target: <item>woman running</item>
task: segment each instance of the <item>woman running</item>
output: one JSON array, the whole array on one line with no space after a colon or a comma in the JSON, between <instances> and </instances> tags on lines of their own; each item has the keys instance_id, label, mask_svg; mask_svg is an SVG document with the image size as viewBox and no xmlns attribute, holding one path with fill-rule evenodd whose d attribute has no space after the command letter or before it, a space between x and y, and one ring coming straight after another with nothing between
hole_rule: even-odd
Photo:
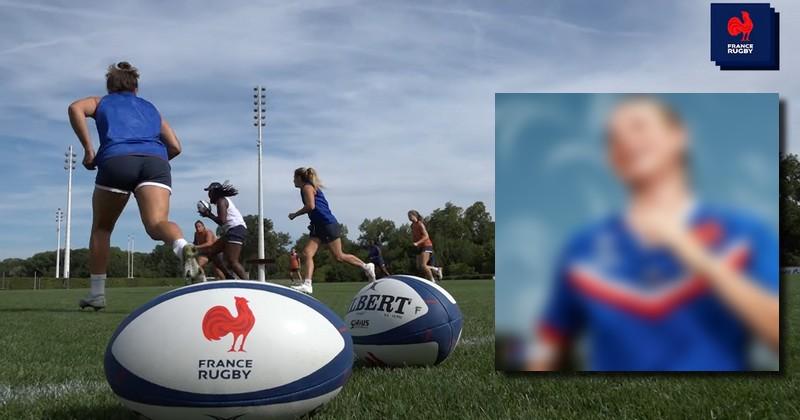
<instances>
[{"instance_id":1,"label":"woman running","mask_svg":"<svg viewBox=\"0 0 800 420\"><path fill-rule=\"evenodd\" d=\"M537 343L528 370L557 370L568 366L578 337L583 337L581 349L588 355L586 370L603 371L739 371L748 369L749 343L757 339L777 350L779 342L779 301L778 240L768 227L749 214L736 209L709 205L696 201L689 168L689 133L682 119L671 107L655 98L634 96L621 101L612 112L606 127L606 154L612 170L627 192L626 208L582 228L569 240L557 263L555 283L550 300L540 322Z\"/></svg>"},{"instance_id":2,"label":"woman running","mask_svg":"<svg viewBox=\"0 0 800 420\"><path fill-rule=\"evenodd\" d=\"M214 215L208 207L198 213L212 220L222 227L225 233L211 245L198 247L197 248L201 255L211 256L222 253L227 267L235 273L242 281L249 278L240 261L241 248L247 235L247 228L242 216L230 197L237 195L239 191L227 181L223 184L212 182L206 189L210 202L216 206L218 215Z\"/></svg>"},{"instance_id":3,"label":"woman running","mask_svg":"<svg viewBox=\"0 0 800 420\"><path fill-rule=\"evenodd\" d=\"M413 245L417 248L418 252L416 259L418 270L424 273L425 277L435 283L434 274L440 282L443 277L443 268L433 266L433 244L430 238L421 216L419 212L415 210L409 210L407 215L411 225Z\"/></svg>"},{"instance_id":4,"label":"woman running","mask_svg":"<svg viewBox=\"0 0 800 420\"><path fill-rule=\"evenodd\" d=\"M212 230L208 229L200 219L195 222L195 233L193 243L198 251L202 249L206 249L216 242L216 236ZM225 279L227 278L224 272L225 266L220 253L213 255L198 255L197 259L201 268L205 273L205 266L209 263L210 259L213 259L213 270L216 280Z\"/></svg>"},{"instance_id":5,"label":"woman running","mask_svg":"<svg viewBox=\"0 0 800 420\"><path fill-rule=\"evenodd\" d=\"M294 186L300 189L303 207L294 213L290 213L288 217L292 220L301 215L308 214L310 220L309 231L310 240L303 251L303 255L305 267L305 279L302 285L292 286L297 290L310 294L313 292L312 285L312 279L314 267L313 259L320 245L326 244L337 262L344 262L363 269L370 282L375 280L374 264L364 262L354 255L343 253L340 235L340 225L330 209L328 203L322 191L322 184L314 168L300 168L294 170Z\"/></svg>"},{"instance_id":6,"label":"woman running","mask_svg":"<svg viewBox=\"0 0 800 420\"><path fill-rule=\"evenodd\" d=\"M387 266L383 257L380 245L381 240L373 240L371 244L368 249L368 257L371 263L381 270L383 274L387 277L391 275L388 270Z\"/></svg>"},{"instance_id":7,"label":"woman running","mask_svg":"<svg viewBox=\"0 0 800 420\"><path fill-rule=\"evenodd\" d=\"M289 274L292 285L299 285L303 283L303 280L300 271L301 266L298 254L297 254L295 249L291 249L289 256Z\"/></svg>"},{"instance_id":8,"label":"woman running","mask_svg":"<svg viewBox=\"0 0 800 420\"><path fill-rule=\"evenodd\" d=\"M126 61L109 66L106 75L107 96L93 96L78 100L69 105L68 112L70 123L84 150L83 164L86 169L97 171L92 201L93 215L89 251L89 264L91 287L89 294L79 301L80 308L90 307L98 311L106 306L104 287L109 259L110 238L116 222L126 205L131 193L135 196L145 230L153 240L160 240L171 246L183 265L183 274L191 278L197 277L200 271L195 257L196 249L185 240L179 226L168 220L171 190L171 169L169 161L181 153L181 145L175 133L153 104L137 96L139 74L137 69ZM89 132L86 118L93 118L96 123L100 146L96 153Z\"/></svg>"}]
</instances>

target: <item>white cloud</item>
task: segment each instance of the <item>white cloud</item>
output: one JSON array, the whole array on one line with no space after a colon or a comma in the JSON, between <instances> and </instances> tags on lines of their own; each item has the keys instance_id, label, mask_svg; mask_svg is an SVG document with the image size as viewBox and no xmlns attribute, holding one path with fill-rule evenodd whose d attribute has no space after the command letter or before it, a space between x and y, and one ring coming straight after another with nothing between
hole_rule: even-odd
<instances>
[{"instance_id":1,"label":"white cloud","mask_svg":"<svg viewBox=\"0 0 800 420\"><path fill-rule=\"evenodd\" d=\"M265 163L266 213L282 229L298 235L305 224L286 220L284 214L298 205L297 194L288 180L295 166L316 165L328 182L335 211L353 232L363 217L388 216L401 222L410 206L428 211L450 200L464 206L480 199L494 210L494 92L587 91L778 91L791 102L800 92L796 75L798 59L785 48L798 42L798 34L783 24L781 72L720 72L708 59L708 3L687 2L628 7L615 16L604 5L601 17L615 20L616 28L589 17L591 10L572 10L555 1L520 10L503 10L506 4L475 2L457 6L421 3L381 4L318 1L225 3L219 2L64 2L58 3L0 2L0 138L36 139L36 151L13 150L0 157L1 166L37 168L17 174L0 168L0 174L16 180L3 191L41 191L3 207L2 231L15 231L13 220L24 218L42 224L28 235L40 239L22 247L8 240L0 241L0 257L25 255L49 247L53 212L63 201L64 173L59 160L67 143L78 145L66 121L65 106L77 97L102 93L104 68L115 60L128 59L142 69L141 94L156 103L185 143L185 154L175 161L174 217L187 228L194 218L193 205L210 179L232 179L241 189L241 208L255 213L255 149L249 97L252 85L262 82L270 89ZM75 246L88 244L88 190L76 195ZM128 209L120 221L115 243L121 246L128 232L145 237L135 210ZM785 23L799 18L800 6L791 1L773 2ZM79 172L75 185L91 188L93 173ZM789 121L800 121L800 110L789 106ZM52 148L52 163L39 157ZM789 150L799 151L800 144L790 139ZM144 249L153 243L136 241Z\"/></svg>"}]
</instances>

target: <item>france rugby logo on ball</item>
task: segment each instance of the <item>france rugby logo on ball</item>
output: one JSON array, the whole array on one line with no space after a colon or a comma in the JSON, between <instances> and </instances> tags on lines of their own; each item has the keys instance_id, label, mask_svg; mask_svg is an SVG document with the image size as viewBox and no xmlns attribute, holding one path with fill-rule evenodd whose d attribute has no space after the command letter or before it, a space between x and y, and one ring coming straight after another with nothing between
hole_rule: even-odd
<instances>
[{"instance_id":1,"label":"france rugby logo on ball","mask_svg":"<svg viewBox=\"0 0 800 420\"><path fill-rule=\"evenodd\" d=\"M165 293L136 310L124 320L112 337L106 352L105 369L108 382L123 404L151 419L252 418L295 418L315 410L337 395L349 377L353 360L352 342L344 322L332 311L316 299L282 286L247 281L225 281L188 286Z\"/></svg>"},{"instance_id":2,"label":"france rugby logo on ball","mask_svg":"<svg viewBox=\"0 0 800 420\"><path fill-rule=\"evenodd\" d=\"M461 334L463 318L454 298L441 287L431 282L415 276L395 275L372 282L358 292L349 306L345 321L350 330L357 358L366 364L384 366L429 365L441 363L449 356L456 346Z\"/></svg>"}]
</instances>

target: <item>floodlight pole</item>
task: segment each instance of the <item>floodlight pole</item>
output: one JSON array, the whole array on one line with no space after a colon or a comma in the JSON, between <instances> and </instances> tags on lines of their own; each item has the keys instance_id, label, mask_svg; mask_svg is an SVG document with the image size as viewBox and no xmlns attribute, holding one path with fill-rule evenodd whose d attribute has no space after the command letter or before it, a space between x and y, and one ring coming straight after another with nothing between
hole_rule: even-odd
<instances>
[{"instance_id":1,"label":"floodlight pole","mask_svg":"<svg viewBox=\"0 0 800 420\"><path fill-rule=\"evenodd\" d=\"M65 163L64 168L68 173L67 205L66 214L65 250L63 276L65 279L69 279L70 275L70 256L71 224L72 180L73 170L75 169L76 155L73 151L72 145L70 145L67 152L65 154Z\"/></svg>"},{"instance_id":2,"label":"floodlight pole","mask_svg":"<svg viewBox=\"0 0 800 420\"><path fill-rule=\"evenodd\" d=\"M265 88L259 85L254 88L254 124L257 128L258 136L257 144L258 152L258 173L257 177L258 199L258 259L262 261L258 266L258 280L262 282L266 281L265 270L265 266L263 262L265 258L264 241L264 227L262 175L263 128L265 125Z\"/></svg>"},{"instance_id":3,"label":"floodlight pole","mask_svg":"<svg viewBox=\"0 0 800 420\"><path fill-rule=\"evenodd\" d=\"M56 260L55 278L61 278L60 268L61 234L61 225L63 218L63 213L61 209L62 208L58 208L56 212L57 230L57 239Z\"/></svg>"},{"instance_id":4,"label":"floodlight pole","mask_svg":"<svg viewBox=\"0 0 800 420\"><path fill-rule=\"evenodd\" d=\"M133 265L134 249L135 240L133 235L129 233L128 238L127 246L128 266L128 272L127 279L133 279L134 277L133 273L134 273Z\"/></svg>"}]
</instances>

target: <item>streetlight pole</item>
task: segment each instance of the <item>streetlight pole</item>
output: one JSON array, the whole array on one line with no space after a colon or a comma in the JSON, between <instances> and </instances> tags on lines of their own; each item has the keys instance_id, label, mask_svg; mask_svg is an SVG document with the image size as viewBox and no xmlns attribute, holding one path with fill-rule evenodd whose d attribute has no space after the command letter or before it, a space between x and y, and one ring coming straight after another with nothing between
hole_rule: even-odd
<instances>
[{"instance_id":1,"label":"streetlight pole","mask_svg":"<svg viewBox=\"0 0 800 420\"><path fill-rule=\"evenodd\" d=\"M71 224L72 180L73 170L75 169L76 155L73 151L72 145L70 145L67 152L65 153L64 168L68 173L67 205L66 214L65 250L63 278L69 279L70 275L70 256Z\"/></svg>"},{"instance_id":2,"label":"streetlight pole","mask_svg":"<svg viewBox=\"0 0 800 420\"><path fill-rule=\"evenodd\" d=\"M57 232L57 239L56 260L55 278L61 278L60 269L61 240L61 223L63 219L63 213L61 209L62 208L58 208L56 212Z\"/></svg>"},{"instance_id":3,"label":"streetlight pole","mask_svg":"<svg viewBox=\"0 0 800 420\"><path fill-rule=\"evenodd\" d=\"M134 273L133 265L134 249L135 240L133 235L129 233L128 237L128 241L127 245L128 249L128 274L127 279L133 279L134 277L133 273Z\"/></svg>"},{"instance_id":4,"label":"streetlight pole","mask_svg":"<svg viewBox=\"0 0 800 420\"><path fill-rule=\"evenodd\" d=\"M265 112L265 93L266 89L263 86L259 85L254 88L254 124L257 128L258 136L257 144L258 152L258 173L257 177L258 191L258 259L262 261L258 265L258 280L262 282L266 281L264 261L265 257L264 242L264 225L262 179L262 160L263 138L263 129L266 117Z\"/></svg>"}]
</instances>

